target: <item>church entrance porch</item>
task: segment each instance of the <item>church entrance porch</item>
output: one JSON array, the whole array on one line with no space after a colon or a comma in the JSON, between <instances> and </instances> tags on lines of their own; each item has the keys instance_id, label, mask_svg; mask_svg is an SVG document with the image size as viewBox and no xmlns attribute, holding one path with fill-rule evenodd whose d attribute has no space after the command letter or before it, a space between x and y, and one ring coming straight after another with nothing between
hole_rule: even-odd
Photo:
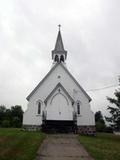
<instances>
[{"instance_id":1,"label":"church entrance porch","mask_svg":"<svg viewBox=\"0 0 120 160\"><path fill-rule=\"evenodd\" d=\"M43 131L49 133L71 133L76 131L74 130L78 127L75 125L75 122L71 120L72 121L64 120L46 120L43 122L42 129Z\"/></svg>"},{"instance_id":2,"label":"church entrance porch","mask_svg":"<svg viewBox=\"0 0 120 160\"><path fill-rule=\"evenodd\" d=\"M52 120L56 121L54 120L60 121L64 120L65 121L72 121L73 119L73 109L71 99L70 101L68 94L67 96L67 92L65 95L65 91L62 90L64 90L61 84L59 83L55 88L56 91L55 92L50 98L48 95L49 99L46 106L46 120Z\"/></svg>"}]
</instances>

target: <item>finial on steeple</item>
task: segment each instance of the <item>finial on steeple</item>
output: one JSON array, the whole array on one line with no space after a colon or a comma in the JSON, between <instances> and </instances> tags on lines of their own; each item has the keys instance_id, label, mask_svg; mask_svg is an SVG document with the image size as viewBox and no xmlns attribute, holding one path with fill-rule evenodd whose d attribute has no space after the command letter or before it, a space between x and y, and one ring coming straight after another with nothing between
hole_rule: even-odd
<instances>
[{"instance_id":1,"label":"finial on steeple","mask_svg":"<svg viewBox=\"0 0 120 160\"><path fill-rule=\"evenodd\" d=\"M59 26L59 30L60 32L61 25L59 23L58 28Z\"/></svg>"}]
</instances>

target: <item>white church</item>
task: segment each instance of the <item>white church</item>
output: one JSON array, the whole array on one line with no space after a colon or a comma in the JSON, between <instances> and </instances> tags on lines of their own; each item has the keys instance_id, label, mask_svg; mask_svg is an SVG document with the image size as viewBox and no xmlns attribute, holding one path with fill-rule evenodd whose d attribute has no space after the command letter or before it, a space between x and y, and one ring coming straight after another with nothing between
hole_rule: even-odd
<instances>
[{"instance_id":1,"label":"white church","mask_svg":"<svg viewBox=\"0 0 120 160\"><path fill-rule=\"evenodd\" d=\"M52 52L52 58L53 62L52 67L45 77L44 77L31 93L29 94L27 98L28 102L28 106L23 116L23 128L28 130L32 130L43 129L44 131L55 130L59 132L59 131L72 132L70 131L77 132L83 134L95 134L95 119L94 114L91 110L90 104L91 100L90 96L85 91L76 80L69 71L66 65L67 56L67 52L64 48L64 47L61 35L60 26L59 29L58 34L54 50Z\"/></svg>"}]
</instances>

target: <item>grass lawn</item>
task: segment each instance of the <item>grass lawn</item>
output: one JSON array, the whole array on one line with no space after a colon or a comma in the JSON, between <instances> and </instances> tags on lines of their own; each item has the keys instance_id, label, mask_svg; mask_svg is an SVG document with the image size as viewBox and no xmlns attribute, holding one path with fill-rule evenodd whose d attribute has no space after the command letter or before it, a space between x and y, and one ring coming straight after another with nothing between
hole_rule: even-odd
<instances>
[{"instance_id":1,"label":"grass lawn","mask_svg":"<svg viewBox=\"0 0 120 160\"><path fill-rule=\"evenodd\" d=\"M114 134L103 133L99 133L95 136L97 137L80 136L78 137L80 141L81 145L82 143L83 145L91 156L96 160L120 160L120 136L112 135Z\"/></svg>"},{"instance_id":2,"label":"grass lawn","mask_svg":"<svg viewBox=\"0 0 120 160\"><path fill-rule=\"evenodd\" d=\"M40 145L45 137L45 134L44 134L40 132L32 132L22 131L19 129L2 129L4 128L0 129L0 160L33 160L35 158L36 154L37 151Z\"/></svg>"}]
</instances>

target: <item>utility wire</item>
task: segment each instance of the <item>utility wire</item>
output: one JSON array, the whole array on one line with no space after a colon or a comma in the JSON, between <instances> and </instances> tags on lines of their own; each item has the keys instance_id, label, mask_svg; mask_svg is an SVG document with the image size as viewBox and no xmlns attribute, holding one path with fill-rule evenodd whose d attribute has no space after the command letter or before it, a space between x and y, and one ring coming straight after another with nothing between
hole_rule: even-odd
<instances>
[{"instance_id":1,"label":"utility wire","mask_svg":"<svg viewBox=\"0 0 120 160\"><path fill-rule=\"evenodd\" d=\"M95 89L87 90L88 92L97 91L103 90L115 87L120 86L117 84L115 85L106 86L104 87Z\"/></svg>"}]
</instances>

